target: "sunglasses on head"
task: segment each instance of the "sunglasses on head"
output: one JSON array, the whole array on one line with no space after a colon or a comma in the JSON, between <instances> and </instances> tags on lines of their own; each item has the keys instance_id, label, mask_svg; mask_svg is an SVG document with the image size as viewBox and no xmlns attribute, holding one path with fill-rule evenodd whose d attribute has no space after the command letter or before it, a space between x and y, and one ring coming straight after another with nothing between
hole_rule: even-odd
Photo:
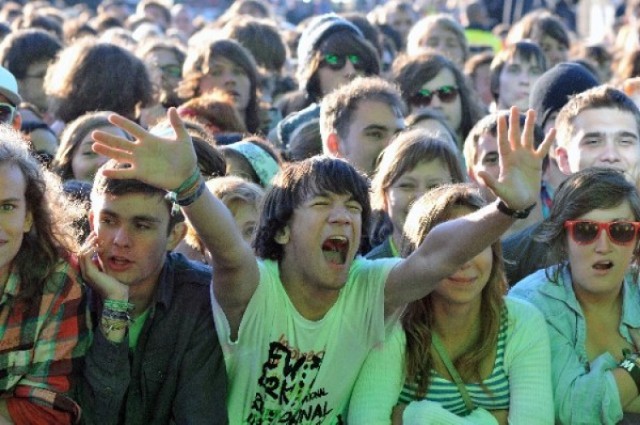
<instances>
[{"instance_id":1,"label":"sunglasses on head","mask_svg":"<svg viewBox=\"0 0 640 425\"><path fill-rule=\"evenodd\" d=\"M451 103L457 98L459 91L457 87L450 85L445 85L434 90L422 89L415 94L410 99L410 103L417 106L426 107L430 105L435 94L442 103Z\"/></svg>"},{"instance_id":2,"label":"sunglasses on head","mask_svg":"<svg viewBox=\"0 0 640 425\"><path fill-rule=\"evenodd\" d=\"M356 70L363 70L363 66L362 59L358 55L354 54L343 55L331 54L325 54L322 58L321 65L326 66L331 69L336 71L342 69L345 65L347 60L351 63Z\"/></svg>"},{"instance_id":3,"label":"sunglasses on head","mask_svg":"<svg viewBox=\"0 0 640 425\"><path fill-rule=\"evenodd\" d=\"M585 220L569 220L565 222L564 227L568 229L570 235L574 242L580 245L587 245L596 241L599 237L602 229L605 229L611 242L618 245L629 245L635 241L640 226L640 222L623 221L607 222L601 222Z\"/></svg>"},{"instance_id":4,"label":"sunglasses on head","mask_svg":"<svg viewBox=\"0 0 640 425\"><path fill-rule=\"evenodd\" d=\"M0 103L0 123L10 124L13 120L15 113L16 109L13 105L6 103Z\"/></svg>"}]
</instances>

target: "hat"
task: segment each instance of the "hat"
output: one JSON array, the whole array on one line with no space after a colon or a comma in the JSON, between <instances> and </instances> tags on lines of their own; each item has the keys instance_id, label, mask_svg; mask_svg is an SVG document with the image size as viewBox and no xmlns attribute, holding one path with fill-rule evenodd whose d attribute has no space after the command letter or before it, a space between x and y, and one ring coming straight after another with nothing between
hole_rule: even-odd
<instances>
[{"instance_id":1,"label":"hat","mask_svg":"<svg viewBox=\"0 0 640 425\"><path fill-rule=\"evenodd\" d=\"M556 65L544 73L535 83L532 89L530 97L530 107L537 112L537 123L543 128L552 113L557 112L568 103L570 97L583 92L599 84L595 76L585 67L577 63L568 62L564 62Z\"/></svg>"},{"instance_id":2,"label":"hat","mask_svg":"<svg viewBox=\"0 0 640 425\"><path fill-rule=\"evenodd\" d=\"M314 53L325 39L334 33L340 31L348 31L360 37L364 37L361 31L353 24L349 21L333 13L327 13L319 16L310 20L302 32L299 40L297 49L298 73L300 76L304 69L312 60ZM301 81L300 86L302 90L306 85L306 81Z\"/></svg>"},{"instance_id":3,"label":"hat","mask_svg":"<svg viewBox=\"0 0 640 425\"><path fill-rule=\"evenodd\" d=\"M16 79L12 73L5 68L0 66L0 94L7 98L14 106L18 106L22 102L22 98L18 93L18 87Z\"/></svg>"}]
</instances>

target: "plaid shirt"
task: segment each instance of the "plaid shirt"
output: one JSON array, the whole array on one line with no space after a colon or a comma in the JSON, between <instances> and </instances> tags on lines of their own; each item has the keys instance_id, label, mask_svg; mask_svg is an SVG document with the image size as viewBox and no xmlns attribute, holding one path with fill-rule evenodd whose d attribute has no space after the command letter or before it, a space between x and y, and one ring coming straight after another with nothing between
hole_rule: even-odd
<instances>
[{"instance_id":1,"label":"plaid shirt","mask_svg":"<svg viewBox=\"0 0 640 425\"><path fill-rule=\"evenodd\" d=\"M71 372L77 372L78 366L73 366L85 352L88 344L88 335L85 311L86 302L77 267L61 261L43 289L43 293L27 306L15 298L20 292L20 279L13 270L10 275L0 299L0 397L27 400L39 406L69 412L75 420L79 417L80 409L66 394L71 390Z\"/></svg>"}]
</instances>

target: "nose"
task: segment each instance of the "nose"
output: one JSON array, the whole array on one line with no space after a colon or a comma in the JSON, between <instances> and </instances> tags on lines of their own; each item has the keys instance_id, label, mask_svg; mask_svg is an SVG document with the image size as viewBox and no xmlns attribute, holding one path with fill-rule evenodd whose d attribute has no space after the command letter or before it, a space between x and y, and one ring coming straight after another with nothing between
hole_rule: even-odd
<instances>
[{"instance_id":1,"label":"nose","mask_svg":"<svg viewBox=\"0 0 640 425\"><path fill-rule=\"evenodd\" d=\"M601 156L601 162L614 163L620 161L620 155L617 147L614 142L609 140L606 144Z\"/></svg>"},{"instance_id":2,"label":"nose","mask_svg":"<svg viewBox=\"0 0 640 425\"><path fill-rule=\"evenodd\" d=\"M358 72L355 67L351 62L349 59L345 59L345 64L343 68L343 76L344 74L346 78L352 79L356 76Z\"/></svg>"},{"instance_id":3,"label":"nose","mask_svg":"<svg viewBox=\"0 0 640 425\"><path fill-rule=\"evenodd\" d=\"M113 242L115 246L122 247L129 247L131 243L131 240L127 231L123 225L116 230Z\"/></svg>"},{"instance_id":4,"label":"nose","mask_svg":"<svg viewBox=\"0 0 640 425\"><path fill-rule=\"evenodd\" d=\"M330 223L341 224L350 224L352 220L351 214L346 206L342 205L339 206L335 206L331 211L329 219Z\"/></svg>"},{"instance_id":5,"label":"nose","mask_svg":"<svg viewBox=\"0 0 640 425\"><path fill-rule=\"evenodd\" d=\"M605 229L602 229L595 243L595 248L596 252L601 253L606 253L610 252L611 246L611 242L607 233Z\"/></svg>"}]
</instances>

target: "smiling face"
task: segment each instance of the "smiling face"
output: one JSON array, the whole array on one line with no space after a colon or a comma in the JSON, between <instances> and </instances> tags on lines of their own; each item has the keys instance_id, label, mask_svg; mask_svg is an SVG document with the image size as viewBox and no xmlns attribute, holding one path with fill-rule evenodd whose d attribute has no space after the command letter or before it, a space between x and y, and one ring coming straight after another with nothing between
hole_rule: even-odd
<instances>
[{"instance_id":1,"label":"smiling face","mask_svg":"<svg viewBox=\"0 0 640 425\"><path fill-rule=\"evenodd\" d=\"M25 178L19 167L9 163L2 163L0 166L0 181L4 184L0 184L0 285L3 285L7 279L14 259L18 253L22 244L24 233L30 230L33 222L31 213L27 209L27 205L25 197L26 183Z\"/></svg>"},{"instance_id":2,"label":"smiling face","mask_svg":"<svg viewBox=\"0 0 640 425\"><path fill-rule=\"evenodd\" d=\"M218 57L211 60L208 73L200 78L199 87L200 93L205 93L215 88L223 91L229 94L233 100L235 108L244 115L250 100L251 88L250 78L241 66L223 57Z\"/></svg>"},{"instance_id":3,"label":"smiling face","mask_svg":"<svg viewBox=\"0 0 640 425\"><path fill-rule=\"evenodd\" d=\"M444 161L436 160L419 162L415 168L405 173L395 180L385 192L385 198L386 210L394 226L394 232L400 233L401 232L409 210L414 201L427 191L433 188L454 181Z\"/></svg>"},{"instance_id":4,"label":"smiling face","mask_svg":"<svg viewBox=\"0 0 640 425\"><path fill-rule=\"evenodd\" d=\"M596 299L617 294L622 286L623 278L632 260L637 243L637 239L628 245L620 245L612 243L606 231L602 230L599 236L593 243L584 245L577 244L568 233L566 241L568 258L571 269L574 290L578 300ZM632 210L628 201L624 201L619 206L608 209L595 209L575 219L578 220L589 220L602 222L621 221L635 221Z\"/></svg>"},{"instance_id":5,"label":"smiling face","mask_svg":"<svg viewBox=\"0 0 640 425\"><path fill-rule=\"evenodd\" d=\"M344 286L351 265L360 245L362 225L362 206L350 195L341 195L329 192L309 195L300 206L295 209L288 225L276 235L275 241L283 245L284 253L281 265L281 272L285 286L293 284L313 293L322 294L330 293L337 297L337 292Z\"/></svg>"},{"instance_id":6,"label":"smiling face","mask_svg":"<svg viewBox=\"0 0 640 425\"><path fill-rule=\"evenodd\" d=\"M590 167L599 167L612 168L628 172L636 170L640 165L640 137L637 123L632 113L614 108L596 108L582 111L573 119L572 130L569 140L562 141L561 145L555 150L560 170L566 174L571 174Z\"/></svg>"},{"instance_id":7,"label":"smiling face","mask_svg":"<svg viewBox=\"0 0 640 425\"><path fill-rule=\"evenodd\" d=\"M491 245L463 265L454 273L440 282L434 291L432 297L434 303L457 304L455 305L470 304L479 304L481 301L481 296L482 292L489 280L493 266L493 257ZM466 207L457 207L451 219L457 218L472 212L472 210Z\"/></svg>"},{"instance_id":8,"label":"smiling face","mask_svg":"<svg viewBox=\"0 0 640 425\"><path fill-rule=\"evenodd\" d=\"M102 268L105 272L133 290L138 287L148 288L155 285L165 261L167 251L173 249L181 239L180 224L175 225L169 232L169 209L163 197L158 194L143 194L134 193L116 196L105 194L92 198L92 209L90 213L90 221L92 229L98 237L98 257Z\"/></svg>"}]
</instances>

